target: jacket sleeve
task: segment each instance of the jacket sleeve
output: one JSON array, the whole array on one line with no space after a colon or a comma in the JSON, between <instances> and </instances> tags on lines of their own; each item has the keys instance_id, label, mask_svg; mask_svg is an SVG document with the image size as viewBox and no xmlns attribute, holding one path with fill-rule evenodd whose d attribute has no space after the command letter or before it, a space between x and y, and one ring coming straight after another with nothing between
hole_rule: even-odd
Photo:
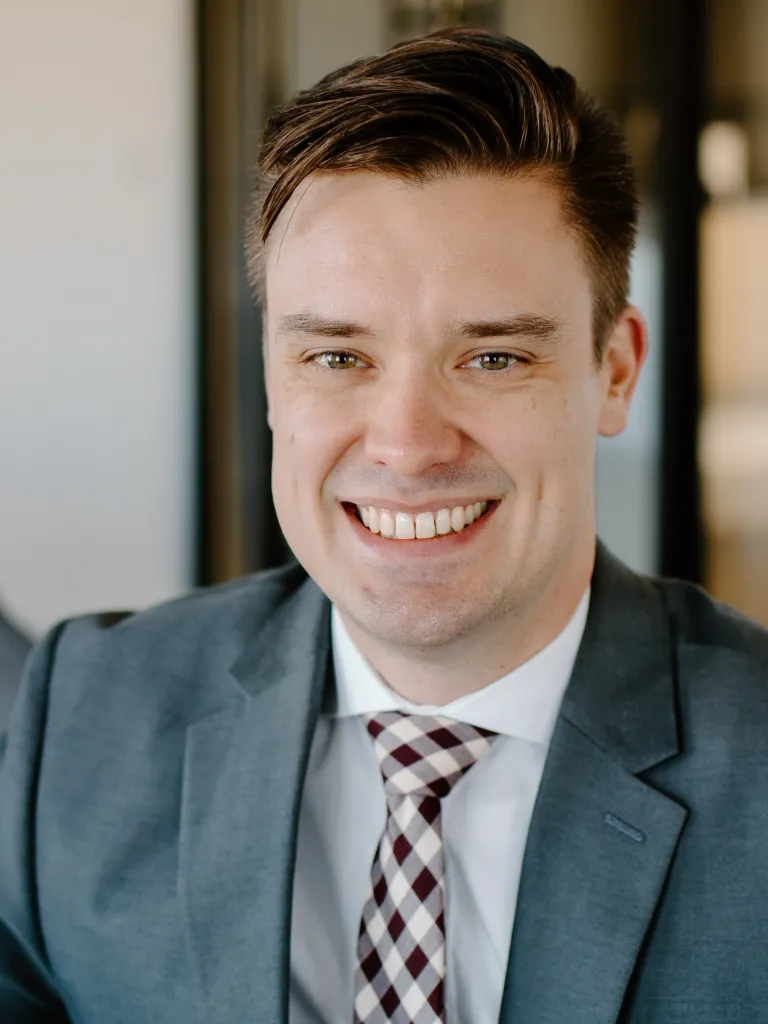
<instances>
[{"instance_id":1,"label":"jacket sleeve","mask_svg":"<svg viewBox=\"0 0 768 1024\"><path fill-rule=\"evenodd\" d=\"M56 986L47 959L41 930L35 869L35 827L38 778L44 743L49 686L57 646L64 627L60 624L30 654L7 736L0 744L0 1021L9 1024L67 1024L69 1018L56 992Z\"/></svg>"}]
</instances>

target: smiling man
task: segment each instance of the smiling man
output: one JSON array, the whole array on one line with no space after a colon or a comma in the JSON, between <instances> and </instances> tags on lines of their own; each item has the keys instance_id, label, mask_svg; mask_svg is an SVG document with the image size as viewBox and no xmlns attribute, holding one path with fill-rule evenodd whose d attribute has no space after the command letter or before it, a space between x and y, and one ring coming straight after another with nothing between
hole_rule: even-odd
<instances>
[{"instance_id":1,"label":"smiling man","mask_svg":"<svg viewBox=\"0 0 768 1024\"><path fill-rule=\"evenodd\" d=\"M261 159L262 180L249 224L248 261L264 312L266 377L274 442L273 491L280 522L299 563L132 616L82 618L55 629L31 659L0 772L0 1019L21 1022L261 1024L724 1024L763 1020L768 1002L768 782L768 636L687 584L643 578L622 567L594 538L595 439L621 432L647 348L643 316L626 302L638 198L618 130L565 74L513 40L462 30L426 36L340 70L293 99L267 125Z\"/></svg>"}]
</instances>

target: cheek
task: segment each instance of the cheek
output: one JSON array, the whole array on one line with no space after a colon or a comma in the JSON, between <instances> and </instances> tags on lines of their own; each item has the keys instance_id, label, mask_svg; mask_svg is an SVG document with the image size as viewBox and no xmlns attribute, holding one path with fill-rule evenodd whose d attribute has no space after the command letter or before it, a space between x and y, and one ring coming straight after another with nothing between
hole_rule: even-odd
<instances>
[{"instance_id":1,"label":"cheek","mask_svg":"<svg viewBox=\"0 0 768 1024\"><path fill-rule=\"evenodd\" d=\"M548 441L547 465L542 474L542 502L548 509L547 515L553 517L554 528L560 531L567 523L580 522L584 512L590 508L593 501L596 439L596 415L591 389L586 387L577 387L562 395L556 407L551 410L551 429Z\"/></svg>"},{"instance_id":2,"label":"cheek","mask_svg":"<svg viewBox=\"0 0 768 1024\"><path fill-rule=\"evenodd\" d=\"M277 477L292 476L294 488L315 486L325 478L349 444L354 432L350 416L345 414L345 402L317 392L304 392L294 394L286 393L276 402L273 411L273 467Z\"/></svg>"},{"instance_id":3,"label":"cheek","mask_svg":"<svg viewBox=\"0 0 768 1024\"><path fill-rule=\"evenodd\" d=\"M561 481L568 486L568 481L575 477L583 478L585 468L593 459L596 432L594 414L586 392L580 390L567 394L553 388L527 396L506 410L497 410L492 422L487 422L484 433L486 447L503 466L520 487L526 480L541 491ZM499 432L498 423L505 422L505 429Z\"/></svg>"},{"instance_id":4,"label":"cheek","mask_svg":"<svg viewBox=\"0 0 768 1024\"><path fill-rule=\"evenodd\" d=\"M328 427L327 419L323 414L323 403L307 393L283 387L280 392L274 407L276 443L292 445L304 445L311 442L316 437L327 431Z\"/></svg>"}]
</instances>

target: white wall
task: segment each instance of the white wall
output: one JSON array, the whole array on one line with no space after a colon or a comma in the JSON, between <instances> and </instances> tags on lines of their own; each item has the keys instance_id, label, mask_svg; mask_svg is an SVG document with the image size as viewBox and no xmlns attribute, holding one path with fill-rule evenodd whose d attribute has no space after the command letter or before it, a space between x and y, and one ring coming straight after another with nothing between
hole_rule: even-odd
<instances>
[{"instance_id":1,"label":"white wall","mask_svg":"<svg viewBox=\"0 0 768 1024\"><path fill-rule=\"evenodd\" d=\"M286 6L292 7L292 21L288 59L290 71L289 93L312 86L324 75L360 57L380 52L385 46L385 13L383 0L293 0L290 4L285 0Z\"/></svg>"},{"instance_id":2,"label":"white wall","mask_svg":"<svg viewBox=\"0 0 768 1024\"><path fill-rule=\"evenodd\" d=\"M59 617L93 608L141 606L183 591L191 582L194 408L194 137L193 0L0 0L0 597L28 628L38 633Z\"/></svg>"}]
</instances>

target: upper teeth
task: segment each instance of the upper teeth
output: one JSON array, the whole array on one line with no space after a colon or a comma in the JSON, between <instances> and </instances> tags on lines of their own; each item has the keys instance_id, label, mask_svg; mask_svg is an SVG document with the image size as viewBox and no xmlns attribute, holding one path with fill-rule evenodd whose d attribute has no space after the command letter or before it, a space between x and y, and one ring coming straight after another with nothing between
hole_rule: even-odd
<instances>
[{"instance_id":1,"label":"upper teeth","mask_svg":"<svg viewBox=\"0 0 768 1024\"><path fill-rule=\"evenodd\" d=\"M389 510L372 506L357 506L362 522L371 532L380 534L384 537L402 540L425 539L460 531L480 517L488 508L488 501L480 501L469 505L411 514L406 512L393 512Z\"/></svg>"}]
</instances>

